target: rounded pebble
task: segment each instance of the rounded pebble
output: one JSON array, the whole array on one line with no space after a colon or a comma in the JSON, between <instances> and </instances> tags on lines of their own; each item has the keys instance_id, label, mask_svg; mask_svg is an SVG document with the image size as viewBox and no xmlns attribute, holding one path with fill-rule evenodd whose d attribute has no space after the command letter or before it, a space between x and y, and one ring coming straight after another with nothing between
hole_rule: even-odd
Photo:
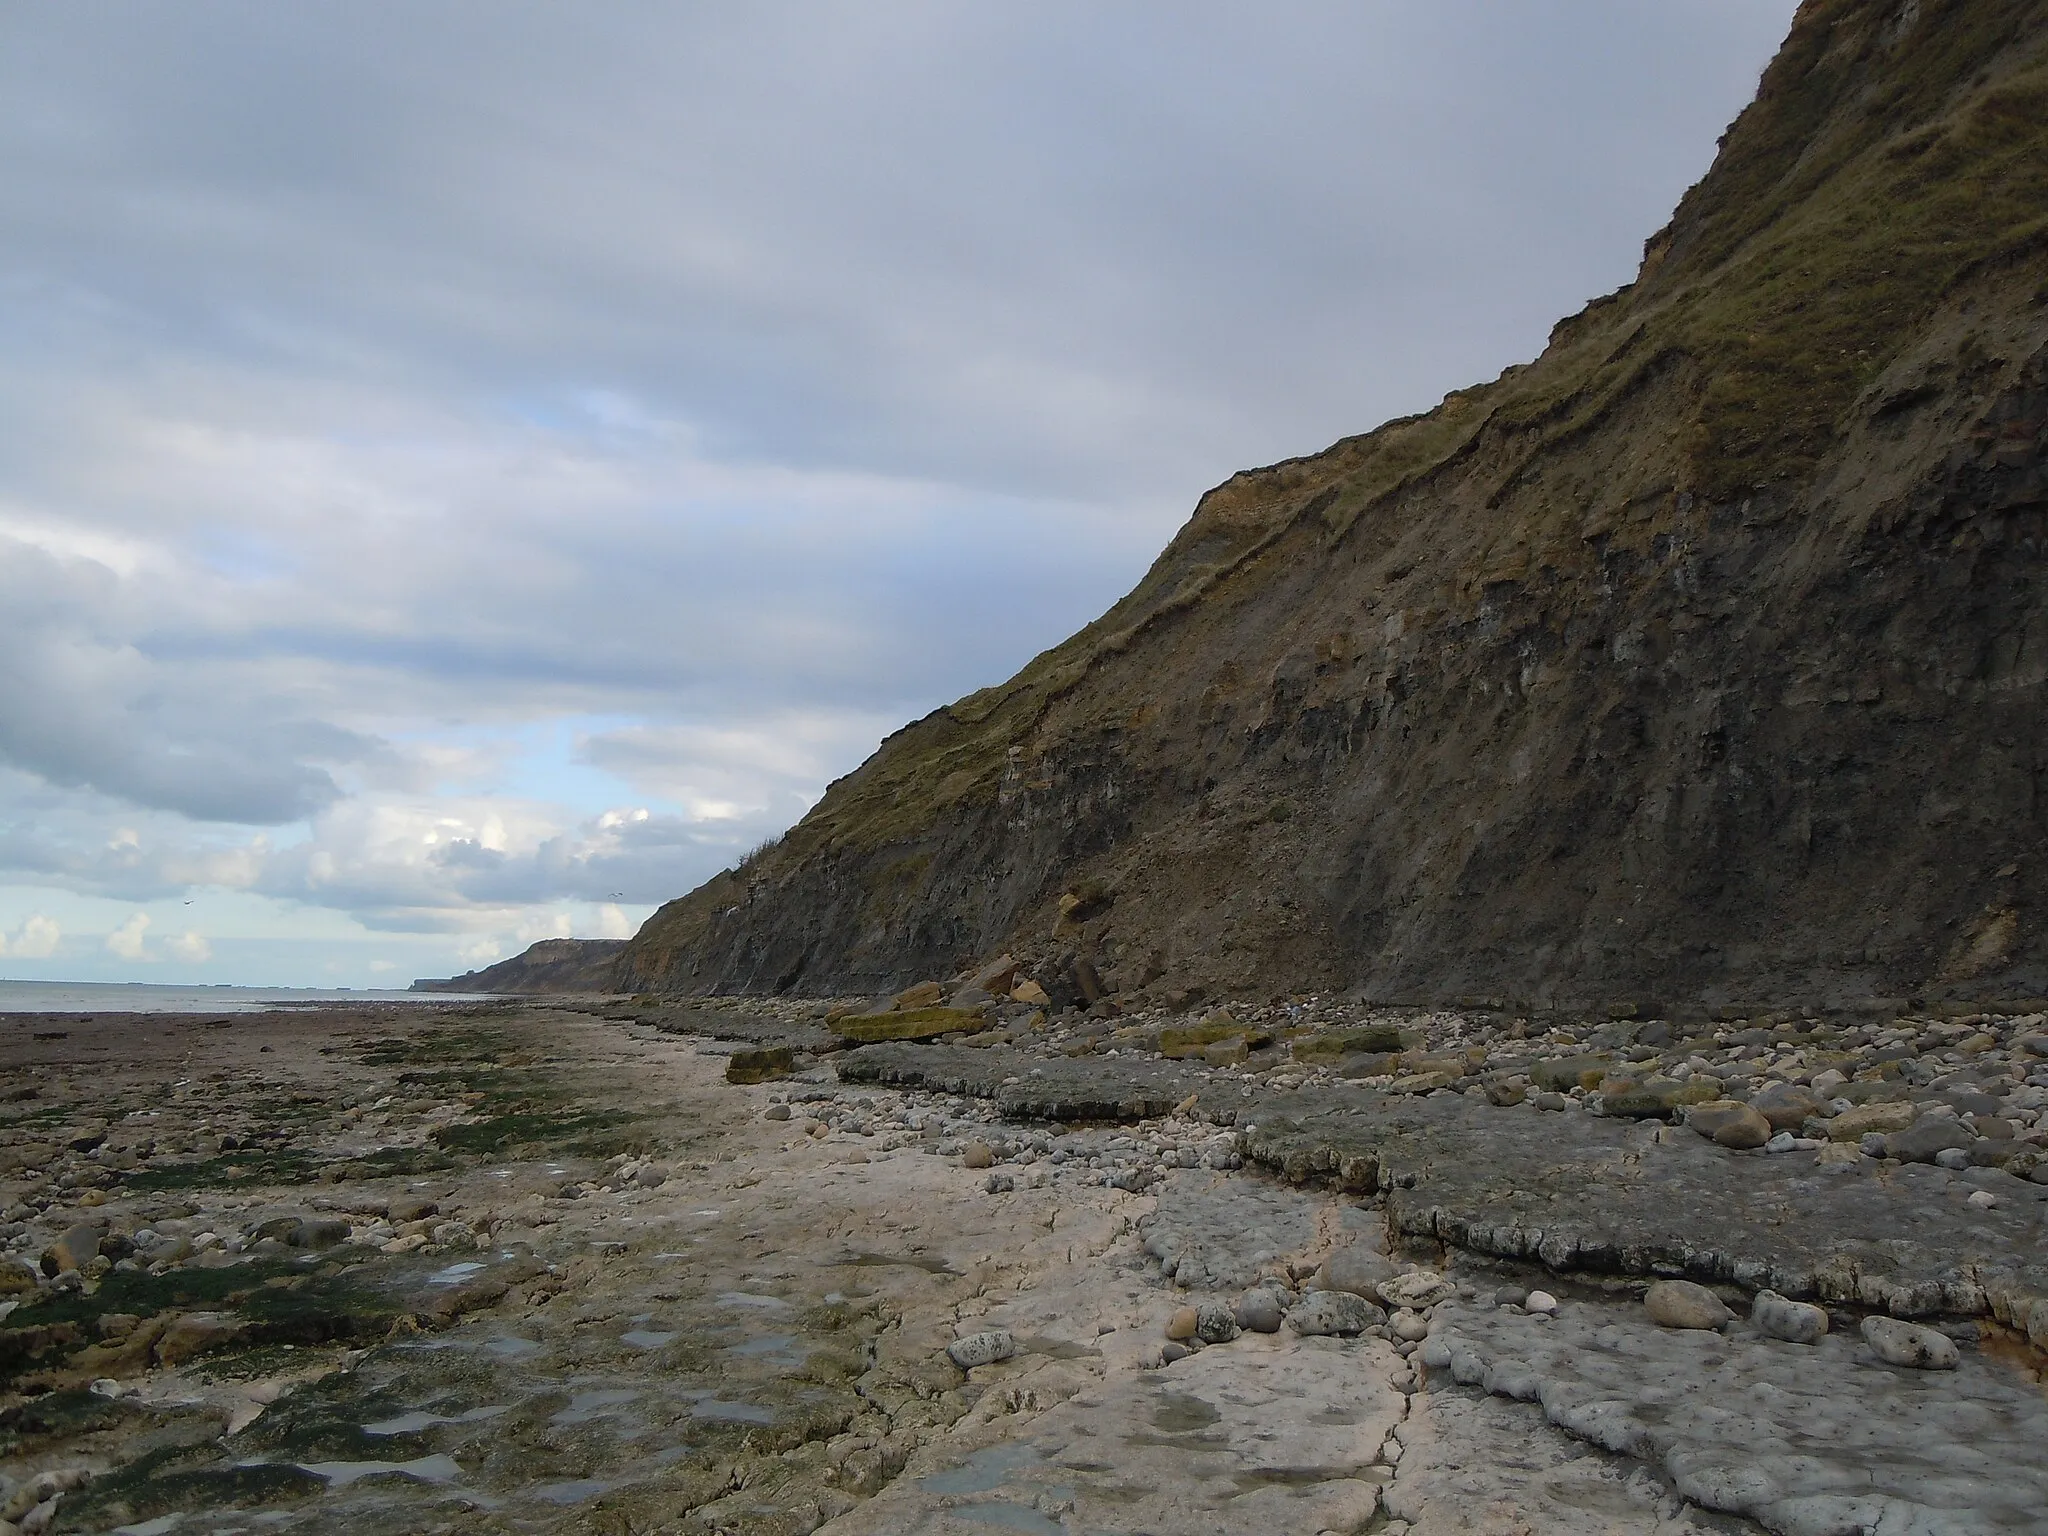
<instances>
[{"instance_id":1,"label":"rounded pebble","mask_svg":"<svg viewBox=\"0 0 2048 1536\"><path fill-rule=\"evenodd\" d=\"M964 1370L1009 1359L1016 1353L1016 1344L1013 1336L1006 1330L990 1330L965 1336L948 1345L946 1353L953 1362Z\"/></svg>"},{"instance_id":2,"label":"rounded pebble","mask_svg":"<svg viewBox=\"0 0 2048 1536\"><path fill-rule=\"evenodd\" d=\"M1705 1287L1689 1281L1658 1281L1649 1287L1644 1297L1645 1308L1653 1321L1666 1328L1709 1330L1721 1328L1733 1315L1719 1297Z\"/></svg>"},{"instance_id":3,"label":"rounded pebble","mask_svg":"<svg viewBox=\"0 0 2048 1536\"><path fill-rule=\"evenodd\" d=\"M1959 1363L1959 1352L1954 1342L1936 1330L1889 1317L1873 1315L1864 1319L1860 1328L1863 1338L1880 1360L1891 1365L1920 1369L1947 1370L1956 1368Z\"/></svg>"},{"instance_id":4,"label":"rounded pebble","mask_svg":"<svg viewBox=\"0 0 2048 1536\"><path fill-rule=\"evenodd\" d=\"M1764 1335L1778 1340L1805 1345L1814 1344L1829 1331L1828 1313L1819 1306L1791 1300L1769 1289L1758 1292L1751 1304L1750 1321Z\"/></svg>"}]
</instances>

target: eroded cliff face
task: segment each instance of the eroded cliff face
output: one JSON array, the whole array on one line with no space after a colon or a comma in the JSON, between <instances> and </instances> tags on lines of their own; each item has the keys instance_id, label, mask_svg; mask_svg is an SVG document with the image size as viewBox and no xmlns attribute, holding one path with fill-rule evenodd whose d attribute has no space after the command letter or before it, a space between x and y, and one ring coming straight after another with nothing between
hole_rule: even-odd
<instances>
[{"instance_id":1,"label":"eroded cliff face","mask_svg":"<svg viewBox=\"0 0 2048 1536\"><path fill-rule=\"evenodd\" d=\"M1211 493L1132 595L1014 678L904 728L770 851L660 910L628 947L615 980L636 991L874 991L1010 948L1055 984L1085 955L1129 994L1355 988L1382 997L1665 1002L2048 991L2048 563L2048 10L2019 0L1809 0L1710 173L1649 245L1638 282L1560 325L1537 362L1322 454L1239 475Z\"/></svg>"}]
</instances>

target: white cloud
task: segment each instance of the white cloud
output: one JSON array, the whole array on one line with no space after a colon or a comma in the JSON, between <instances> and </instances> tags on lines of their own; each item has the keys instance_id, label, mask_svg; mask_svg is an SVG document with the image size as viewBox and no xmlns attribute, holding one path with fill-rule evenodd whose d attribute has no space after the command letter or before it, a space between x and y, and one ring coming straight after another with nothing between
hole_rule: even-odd
<instances>
[{"instance_id":1,"label":"white cloud","mask_svg":"<svg viewBox=\"0 0 2048 1536\"><path fill-rule=\"evenodd\" d=\"M573 920L567 912L555 911L536 914L522 921L515 927L513 936L516 943L523 947L539 940L571 937L574 933Z\"/></svg>"},{"instance_id":2,"label":"white cloud","mask_svg":"<svg viewBox=\"0 0 2048 1536\"><path fill-rule=\"evenodd\" d=\"M48 958L55 954L61 939L61 929L56 921L42 914L31 914L24 922L12 944L11 954L21 958Z\"/></svg>"},{"instance_id":3,"label":"white cloud","mask_svg":"<svg viewBox=\"0 0 2048 1536\"><path fill-rule=\"evenodd\" d=\"M11 17L0 59L0 419L0 881L127 903L236 894L321 923L339 913L375 931L471 935L465 961L578 913L610 932L781 830L901 721L1003 676L1124 591L1201 490L1238 467L1312 449L1526 356L1558 315L1625 278L1781 34L1793 0L1592 0L1575 7L1288 5L1254 20L1232 5L947 7L556 9L364 2L243 25L233 6L194 15L43 6ZM134 916L107 952L150 958Z\"/></svg>"},{"instance_id":4,"label":"white cloud","mask_svg":"<svg viewBox=\"0 0 2048 1536\"><path fill-rule=\"evenodd\" d=\"M145 949L145 933L152 923L148 913L134 912L106 937L105 948L119 958L134 962L147 962L156 958Z\"/></svg>"},{"instance_id":5,"label":"white cloud","mask_svg":"<svg viewBox=\"0 0 2048 1536\"><path fill-rule=\"evenodd\" d=\"M213 958L210 942L197 931L188 930L165 941L165 952L170 959L187 964L203 963Z\"/></svg>"}]
</instances>

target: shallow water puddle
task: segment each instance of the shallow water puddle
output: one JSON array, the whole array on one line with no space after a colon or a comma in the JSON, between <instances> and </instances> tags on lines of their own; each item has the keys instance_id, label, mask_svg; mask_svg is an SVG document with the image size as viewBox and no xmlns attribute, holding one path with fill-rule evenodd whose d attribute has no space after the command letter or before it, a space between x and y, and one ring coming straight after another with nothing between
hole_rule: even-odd
<instances>
[{"instance_id":1,"label":"shallow water puddle","mask_svg":"<svg viewBox=\"0 0 2048 1536\"><path fill-rule=\"evenodd\" d=\"M481 1272L488 1266L484 1262L465 1261L449 1265L427 1277L425 1284L440 1287L457 1285Z\"/></svg>"},{"instance_id":2,"label":"shallow water puddle","mask_svg":"<svg viewBox=\"0 0 2048 1536\"><path fill-rule=\"evenodd\" d=\"M861 1251L831 1261L839 1267L904 1267L915 1268L933 1275L956 1275L960 1272L948 1264L944 1259L921 1255L898 1255L875 1252Z\"/></svg>"},{"instance_id":3,"label":"shallow water puddle","mask_svg":"<svg viewBox=\"0 0 2048 1536\"><path fill-rule=\"evenodd\" d=\"M620 1337L622 1342L637 1349L651 1349L664 1346L678 1336L674 1331L653 1331L636 1328L622 1333Z\"/></svg>"},{"instance_id":4,"label":"shallow water puddle","mask_svg":"<svg viewBox=\"0 0 2048 1536\"><path fill-rule=\"evenodd\" d=\"M592 1419L605 1416L606 1411L636 1400L643 1395L639 1389L603 1389L575 1394L567 1407L552 1417L549 1422L558 1426L588 1422Z\"/></svg>"},{"instance_id":5,"label":"shallow water puddle","mask_svg":"<svg viewBox=\"0 0 2048 1536\"><path fill-rule=\"evenodd\" d=\"M722 1354L747 1359L766 1359L779 1364L794 1365L801 1364L805 1356L804 1352L796 1347L796 1334L773 1334L753 1338L738 1344L724 1347Z\"/></svg>"},{"instance_id":6,"label":"shallow water puddle","mask_svg":"<svg viewBox=\"0 0 2048 1536\"><path fill-rule=\"evenodd\" d=\"M467 1411L455 1416L446 1416L420 1410L362 1426L364 1433L379 1437L403 1434L412 1434L437 1425L469 1423L491 1419L510 1411L509 1405L490 1405Z\"/></svg>"},{"instance_id":7,"label":"shallow water puddle","mask_svg":"<svg viewBox=\"0 0 2048 1536\"><path fill-rule=\"evenodd\" d=\"M955 1506L947 1512L950 1516L1032 1536L1066 1536L1066 1527L1031 1507L1008 1502Z\"/></svg>"},{"instance_id":8,"label":"shallow water puddle","mask_svg":"<svg viewBox=\"0 0 2048 1536\"><path fill-rule=\"evenodd\" d=\"M722 1305L770 1310L788 1310L791 1304L782 1298L754 1293L735 1291L717 1294L715 1300Z\"/></svg>"},{"instance_id":9,"label":"shallow water puddle","mask_svg":"<svg viewBox=\"0 0 2048 1536\"><path fill-rule=\"evenodd\" d=\"M540 1485L528 1490L544 1501L562 1506L578 1504L609 1491L618 1485L593 1478Z\"/></svg>"},{"instance_id":10,"label":"shallow water puddle","mask_svg":"<svg viewBox=\"0 0 2048 1536\"><path fill-rule=\"evenodd\" d=\"M503 1359L520 1359L538 1352L541 1347L537 1342L513 1336L502 1336L485 1341L483 1346L485 1350Z\"/></svg>"},{"instance_id":11,"label":"shallow water puddle","mask_svg":"<svg viewBox=\"0 0 2048 1536\"><path fill-rule=\"evenodd\" d=\"M435 1484L453 1484L462 1477L461 1469L450 1456L437 1454L404 1462L370 1461L339 1461L299 1464L299 1469L326 1481L330 1489L346 1486L364 1477L379 1475L398 1475L417 1481Z\"/></svg>"},{"instance_id":12,"label":"shallow water puddle","mask_svg":"<svg viewBox=\"0 0 2048 1536\"><path fill-rule=\"evenodd\" d=\"M1009 1479L1012 1474L1038 1464L1042 1458L1034 1447L1026 1444L994 1446L972 1453L960 1466L923 1477L918 1485L923 1491L942 1494L967 1494L991 1491Z\"/></svg>"},{"instance_id":13,"label":"shallow water puddle","mask_svg":"<svg viewBox=\"0 0 2048 1536\"><path fill-rule=\"evenodd\" d=\"M692 1406L691 1417L716 1422L768 1425L775 1423L776 1415L772 1408L741 1402L726 1401L708 1397Z\"/></svg>"}]
</instances>

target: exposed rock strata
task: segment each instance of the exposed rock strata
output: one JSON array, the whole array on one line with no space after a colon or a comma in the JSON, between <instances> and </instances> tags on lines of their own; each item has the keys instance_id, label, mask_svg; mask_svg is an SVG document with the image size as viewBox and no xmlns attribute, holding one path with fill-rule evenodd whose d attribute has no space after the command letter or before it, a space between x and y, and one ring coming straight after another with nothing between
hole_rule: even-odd
<instances>
[{"instance_id":1,"label":"exposed rock strata","mask_svg":"<svg viewBox=\"0 0 2048 1536\"><path fill-rule=\"evenodd\" d=\"M660 911L630 945L617 976L627 990L876 992L1005 948L1055 978L1085 960L1106 989L1361 987L1378 997L1484 994L1557 1001L2039 993L2048 983L2042 776L2048 769L2048 430L2048 64L2048 13L2024 0L1808 0L1711 171L1648 246L1638 281L1560 325L1535 363L1317 455L1238 475L1209 494L1142 583L1107 615L1015 676L898 731L776 847Z\"/></svg>"},{"instance_id":2,"label":"exposed rock strata","mask_svg":"<svg viewBox=\"0 0 2048 1536\"><path fill-rule=\"evenodd\" d=\"M1206 1068L1133 1060L1046 1060L1005 1048L883 1047L860 1049L839 1061L843 1078L990 1099L1007 1115L1049 1119L1151 1119L1193 1096L1198 1112L1233 1122L1244 1157L1295 1181L1323 1180L1359 1194L1384 1193L1389 1219L1400 1233L1484 1255L1597 1274L1686 1277L1913 1315L2025 1311L2022 1330L2041 1312L2040 1343L2048 1343L2048 1189L1988 1167L1956 1173L1929 1165L1883 1165L1872 1159L1822 1165L1815 1154L1738 1153L1653 1122L1493 1107L1474 1094L1391 1095L1365 1088L1271 1090ZM1996 1190L1999 1203L1984 1209L1965 1198L1976 1189Z\"/></svg>"}]
</instances>

